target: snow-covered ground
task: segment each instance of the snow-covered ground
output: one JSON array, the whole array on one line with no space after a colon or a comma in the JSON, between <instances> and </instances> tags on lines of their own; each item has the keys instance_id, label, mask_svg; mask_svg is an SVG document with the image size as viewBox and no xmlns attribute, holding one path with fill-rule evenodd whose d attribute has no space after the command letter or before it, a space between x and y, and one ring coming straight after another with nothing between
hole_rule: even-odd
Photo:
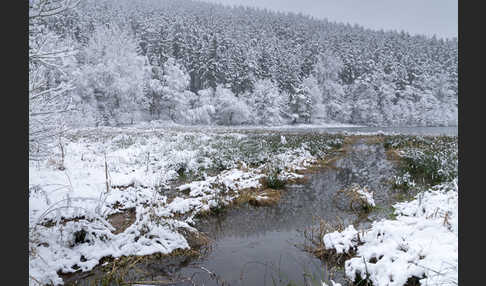
<instances>
[{"instance_id":1,"label":"snow-covered ground","mask_svg":"<svg viewBox=\"0 0 486 286\"><path fill-rule=\"evenodd\" d=\"M296 171L311 165L320 155L311 153L313 142L301 142L295 137L261 135L255 138L248 135L233 133L186 132L133 128L104 128L82 129L71 131L60 141L57 153L43 161L31 161L29 165L29 244L30 248L29 271L31 284L46 283L61 284L62 280L56 272L88 271L98 264L100 259L106 256L119 257L125 255L146 255L154 253L169 253L176 249L186 249L190 246L177 229L183 228L194 231L194 216L199 213L229 203L237 198L241 190L258 190L262 188L262 179L267 176L268 170L279 169L281 180L302 177ZM134 222L121 232L117 232L109 220L110 216L132 208L136 211ZM323 139L318 149L322 151L331 150L331 144L341 144L340 138ZM187 183L177 183L184 179Z\"/></svg>"},{"instance_id":2,"label":"snow-covered ground","mask_svg":"<svg viewBox=\"0 0 486 286\"><path fill-rule=\"evenodd\" d=\"M457 179L451 182L440 184L425 192L419 193L412 201L394 204L396 219L376 221L372 225L370 229L358 231L351 225L341 232L333 232L327 234L322 238L327 249L335 249L337 253L347 252L351 249L356 250L356 255L345 262L345 274L351 280L368 278L374 285L394 285L401 286L406 284L408 279L412 278L419 279L421 285L457 285L458 281L458 192Z\"/></svg>"}]
</instances>

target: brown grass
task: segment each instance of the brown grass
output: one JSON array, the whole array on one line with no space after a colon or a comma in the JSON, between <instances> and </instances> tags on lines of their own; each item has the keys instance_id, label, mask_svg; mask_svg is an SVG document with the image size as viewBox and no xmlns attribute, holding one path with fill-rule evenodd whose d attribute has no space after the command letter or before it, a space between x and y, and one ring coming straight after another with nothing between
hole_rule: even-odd
<instances>
[{"instance_id":1,"label":"brown grass","mask_svg":"<svg viewBox=\"0 0 486 286\"><path fill-rule=\"evenodd\" d=\"M108 216L108 222L116 229L112 232L115 234L118 234L123 232L124 231L131 225L135 222L136 218L136 213L135 208L131 208L129 209L123 210L122 212L114 214Z\"/></svg>"},{"instance_id":2,"label":"brown grass","mask_svg":"<svg viewBox=\"0 0 486 286\"><path fill-rule=\"evenodd\" d=\"M335 165L335 162L342 158L345 154L347 152L344 152L340 154L326 160L322 160L322 161L321 165L326 168L338 169L337 168Z\"/></svg>"},{"instance_id":3,"label":"brown grass","mask_svg":"<svg viewBox=\"0 0 486 286\"><path fill-rule=\"evenodd\" d=\"M355 184L347 188L337 191L334 197L334 200L337 200L339 196L344 196L349 202L349 208L353 211L358 213L365 212L369 212L372 208L368 203L357 191L360 189L364 189L368 191L369 191L367 187L366 186L362 188L362 187L356 184Z\"/></svg>"},{"instance_id":4,"label":"brown grass","mask_svg":"<svg viewBox=\"0 0 486 286\"><path fill-rule=\"evenodd\" d=\"M304 230L304 241L303 250L312 254L316 257L331 264L338 266L343 266L345 261L350 258L355 254L355 250L352 250L348 253L343 253L337 254L336 249L327 249L323 241L323 237L328 233L336 231L344 231L344 226L342 223L332 224L325 220L321 218L314 218L313 221L318 223L313 226L309 227Z\"/></svg>"},{"instance_id":5,"label":"brown grass","mask_svg":"<svg viewBox=\"0 0 486 286\"><path fill-rule=\"evenodd\" d=\"M351 135L349 136L345 136L345 137L343 141L343 148L340 149L349 149L346 147L348 147L356 143L359 139L363 137L364 136L355 135Z\"/></svg>"},{"instance_id":6,"label":"brown grass","mask_svg":"<svg viewBox=\"0 0 486 286\"><path fill-rule=\"evenodd\" d=\"M270 189L266 189L261 192L257 193L255 193L249 198L248 203L255 206L266 206L275 204L279 201L281 197L281 192L278 190Z\"/></svg>"},{"instance_id":7,"label":"brown grass","mask_svg":"<svg viewBox=\"0 0 486 286\"><path fill-rule=\"evenodd\" d=\"M377 135L374 135L370 136L365 136L365 142L368 144L383 144L385 140L385 136Z\"/></svg>"},{"instance_id":8,"label":"brown grass","mask_svg":"<svg viewBox=\"0 0 486 286\"><path fill-rule=\"evenodd\" d=\"M306 169L293 170L295 173L303 175L310 174L318 173L322 171L324 169L330 168L331 169L337 169L336 165L335 167L335 162L344 157L349 150L350 150L348 146L345 145L345 146L336 151L338 153L331 156L326 156L325 158L319 159L313 164L310 166L304 168Z\"/></svg>"},{"instance_id":9,"label":"brown grass","mask_svg":"<svg viewBox=\"0 0 486 286\"><path fill-rule=\"evenodd\" d=\"M308 182L309 181L309 177L304 175L303 177L293 178L291 178L287 179L287 183L294 184L304 184Z\"/></svg>"},{"instance_id":10,"label":"brown grass","mask_svg":"<svg viewBox=\"0 0 486 286\"><path fill-rule=\"evenodd\" d=\"M399 156L399 151L395 149L387 149L385 153L388 160L394 162L400 162L402 159L400 155Z\"/></svg>"},{"instance_id":11,"label":"brown grass","mask_svg":"<svg viewBox=\"0 0 486 286\"><path fill-rule=\"evenodd\" d=\"M267 188L266 189L252 190L248 190L242 191L238 197L233 203L238 204L248 203L254 206L266 206L276 204L280 200L281 196L281 191L273 189Z\"/></svg>"}]
</instances>

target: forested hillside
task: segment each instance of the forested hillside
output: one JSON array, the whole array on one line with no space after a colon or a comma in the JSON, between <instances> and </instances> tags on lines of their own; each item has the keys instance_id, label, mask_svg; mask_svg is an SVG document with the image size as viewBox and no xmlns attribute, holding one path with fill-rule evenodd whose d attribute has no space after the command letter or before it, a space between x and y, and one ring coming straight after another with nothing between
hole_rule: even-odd
<instances>
[{"instance_id":1,"label":"forested hillside","mask_svg":"<svg viewBox=\"0 0 486 286\"><path fill-rule=\"evenodd\" d=\"M214 124L227 125L250 124L273 125L295 123L337 122L368 125L391 126L457 125L457 105L458 97L457 80L458 48L457 39L439 39L422 36L413 36L403 32L375 31L346 24L328 22L303 15L280 13L245 7L231 7L190 0L83 0L75 8L30 24L30 54L38 50L70 51L41 69L30 68L30 87L36 89L35 80L42 83L40 90L58 89L55 106L62 106L67 112L63 113L63 121L74 126L118 125L150 120L169 120L184 124ZM41 109L42 101L30 109ZM32 12L41 7L30 7Z\"/></svg>"}]
</instances>

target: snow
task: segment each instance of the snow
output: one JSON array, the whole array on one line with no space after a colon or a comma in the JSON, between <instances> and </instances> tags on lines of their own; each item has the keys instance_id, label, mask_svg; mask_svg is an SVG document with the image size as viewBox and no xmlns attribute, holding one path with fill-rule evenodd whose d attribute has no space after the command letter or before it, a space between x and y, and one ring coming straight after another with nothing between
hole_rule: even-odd
<instances>
[{"instance_id":1,"label":"snow","mask_svg":"<svg viewBox=\"0 0 486 286\"><path fill-rule=\"evenodd\" d=\"M357 239L358 235L358 231L356 231L353 225L349 225L346 229L341 232L336 231L328 234L324 235L323 240L326 249L335 249L338 254L344 253L348 253L351 249L355 247L358 241Z\"/></svg>"},{"instance_id":2,"label":"snow","mask_svg":"<svg viewBox=\"0 0 486 286\"><path fill-rule=\"evenodd\" d=\"M457 180L436 186L430 190L418 194L412 201L394 204L397 219L393 220L383 220L374 222L370 229L364 231L357 240L358 232L351 225L342 232L334 232L324 236L325 247L334 248L339 253L348 251L352 248L357 247L356 256L345 262L345 272L347 277L354 281L358 274L363 278L368 277L374 285L404 285L409 277L416 277L420 279L421 285L458 285L458 196Z\"/></svg>"},{"instance_id":3,"label":"snow","mask_svg":"<svg viewBox=\"0 0 486 286\"><path fill-rule=\"evenodd\" d=\"M291 149L290 138L281 137L278 152L262 151L246 162L242 130L317 131L327 128L353 128L363 124L375 126L457 126L457 39L436 40L428 37L403 35L396 32L382 32L324 22L299 15L284 17L277 13L252 9L233 9L192 1L148 1L146 6L131 0L104 1L88 0L75 5L68 0L50 1L31 0L29 8L29 160L29 181L29 220L31 256L29 267L33 283L60 283L56 271L73 272L75 265L84 271L93 268L102 255L137 255L156 252L169 253L175 249L188 247L185 239L176 231L178 227L190 228L195 214L217 205L231 203L243 189L258 189L266 170L279 170L282 179L300 178L296 172L312 164L316 159L305 145ZM132 208L136 209L136 222L122 233L114 235L109 216ZM139 125L125 128L91 128L69 132L65 139L57 135L67 127L125 125L134 123ZM91 228L86 242L74 244L74 233ZM343 134L383 135L391 132L363 132L356 130ZM370 205L374 205L372 193L359 193ZM241 126L233 129L218 127L207 134L213 124ZM433 176L448 177L452 174L445 167ZM193 131L202 126L205 132L192 132L181 124L193 124ZM65 151L51 154L58 141ZM421 214L403 212L403 217L416 218ZM398 184L415 184L405 176ZM193 181L176 189L179 180ZM185 214L184 219L174 220L175 214ZM241 19L251 19L248 25L241 25ZM241 143L229 149L222 144ZM173 130L155 130L169 125ZM206 174L217 169L219 174ZM254 125L275 125L270 128Z\"/></svg>"},{"instance_id":4,"label":"snow","mask_svg":"<svg viewBox=\"0 0 486 286\"><path fill-rule=\"evenodd\" d=\"M364 187L365 188L360 188L356 190L357 194L370 206L373 207L377 206L376 205L373 198L373 192Z\"/></svg>"},{"instance_id":5,"label":"snow","mask_svg":"<svg viewBox=\"0 0 486 286\"><path fill-rule=\"evenodd\" d=\"M35 248L35 254L29 257L29 274L37 280L47 284L49 280L56 285L62 284L62 280L57 276L57 271L74 272L73 266L77 265L82 271L87 271L96 266L101 258L110 255L115 258L125 255L145 255L158 252L167 254L176 249L185 249L189 247L184 237L175 231L175 227L185 227L182 223L167 219L162 225L148 219L149 215L148 211L142 207L137 207L137 222L118 235L111 233L107 227L101 224L82 220L75 222L71 221L62 226L46 227L38 225L33 233L35 237L35 241L39 243ZM89 242L73 245L73 239L72 234L82 228L86 230Z\"/></svg>"},{"instance_id":6,"label":"snow","mask_svg":"<svg viewBox=\"0 0 486 286\"><path fill-rule=\"evenodd\" d=\"M335 282L332 280L330 280L331 285L330 283L330 285L324 282L322 282L322 286L343 286L339 283Z\"/></svg>"}]
</instances>

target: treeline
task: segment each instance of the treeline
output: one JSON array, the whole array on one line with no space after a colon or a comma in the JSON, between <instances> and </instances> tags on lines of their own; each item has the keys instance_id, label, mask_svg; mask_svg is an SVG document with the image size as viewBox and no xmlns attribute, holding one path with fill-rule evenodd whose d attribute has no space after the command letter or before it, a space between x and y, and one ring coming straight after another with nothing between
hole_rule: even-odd
<instances>
[{"instance_id":1,"label":"treeline","mask_svg":"<svg viewBox=\"0 0 486 286\"><path fill-rule=\"evenodd\" d=\"M375 125L457 125L457 83L457 40L412 36L404 32L376 31L290 13L278 13L260 9L227 6L187 0L84 0L76 8L51 18L42 25L45 29L57 35L65 46L78 51L63 60L64 73L45 74L46 79L56 84L66 81L74 86L69 92L71 110L70 114L73 124L94 125L118 125L144 120L163 119L188 124L277 124L303 122L336 122Z\"/></svg>"}]
</instances>

